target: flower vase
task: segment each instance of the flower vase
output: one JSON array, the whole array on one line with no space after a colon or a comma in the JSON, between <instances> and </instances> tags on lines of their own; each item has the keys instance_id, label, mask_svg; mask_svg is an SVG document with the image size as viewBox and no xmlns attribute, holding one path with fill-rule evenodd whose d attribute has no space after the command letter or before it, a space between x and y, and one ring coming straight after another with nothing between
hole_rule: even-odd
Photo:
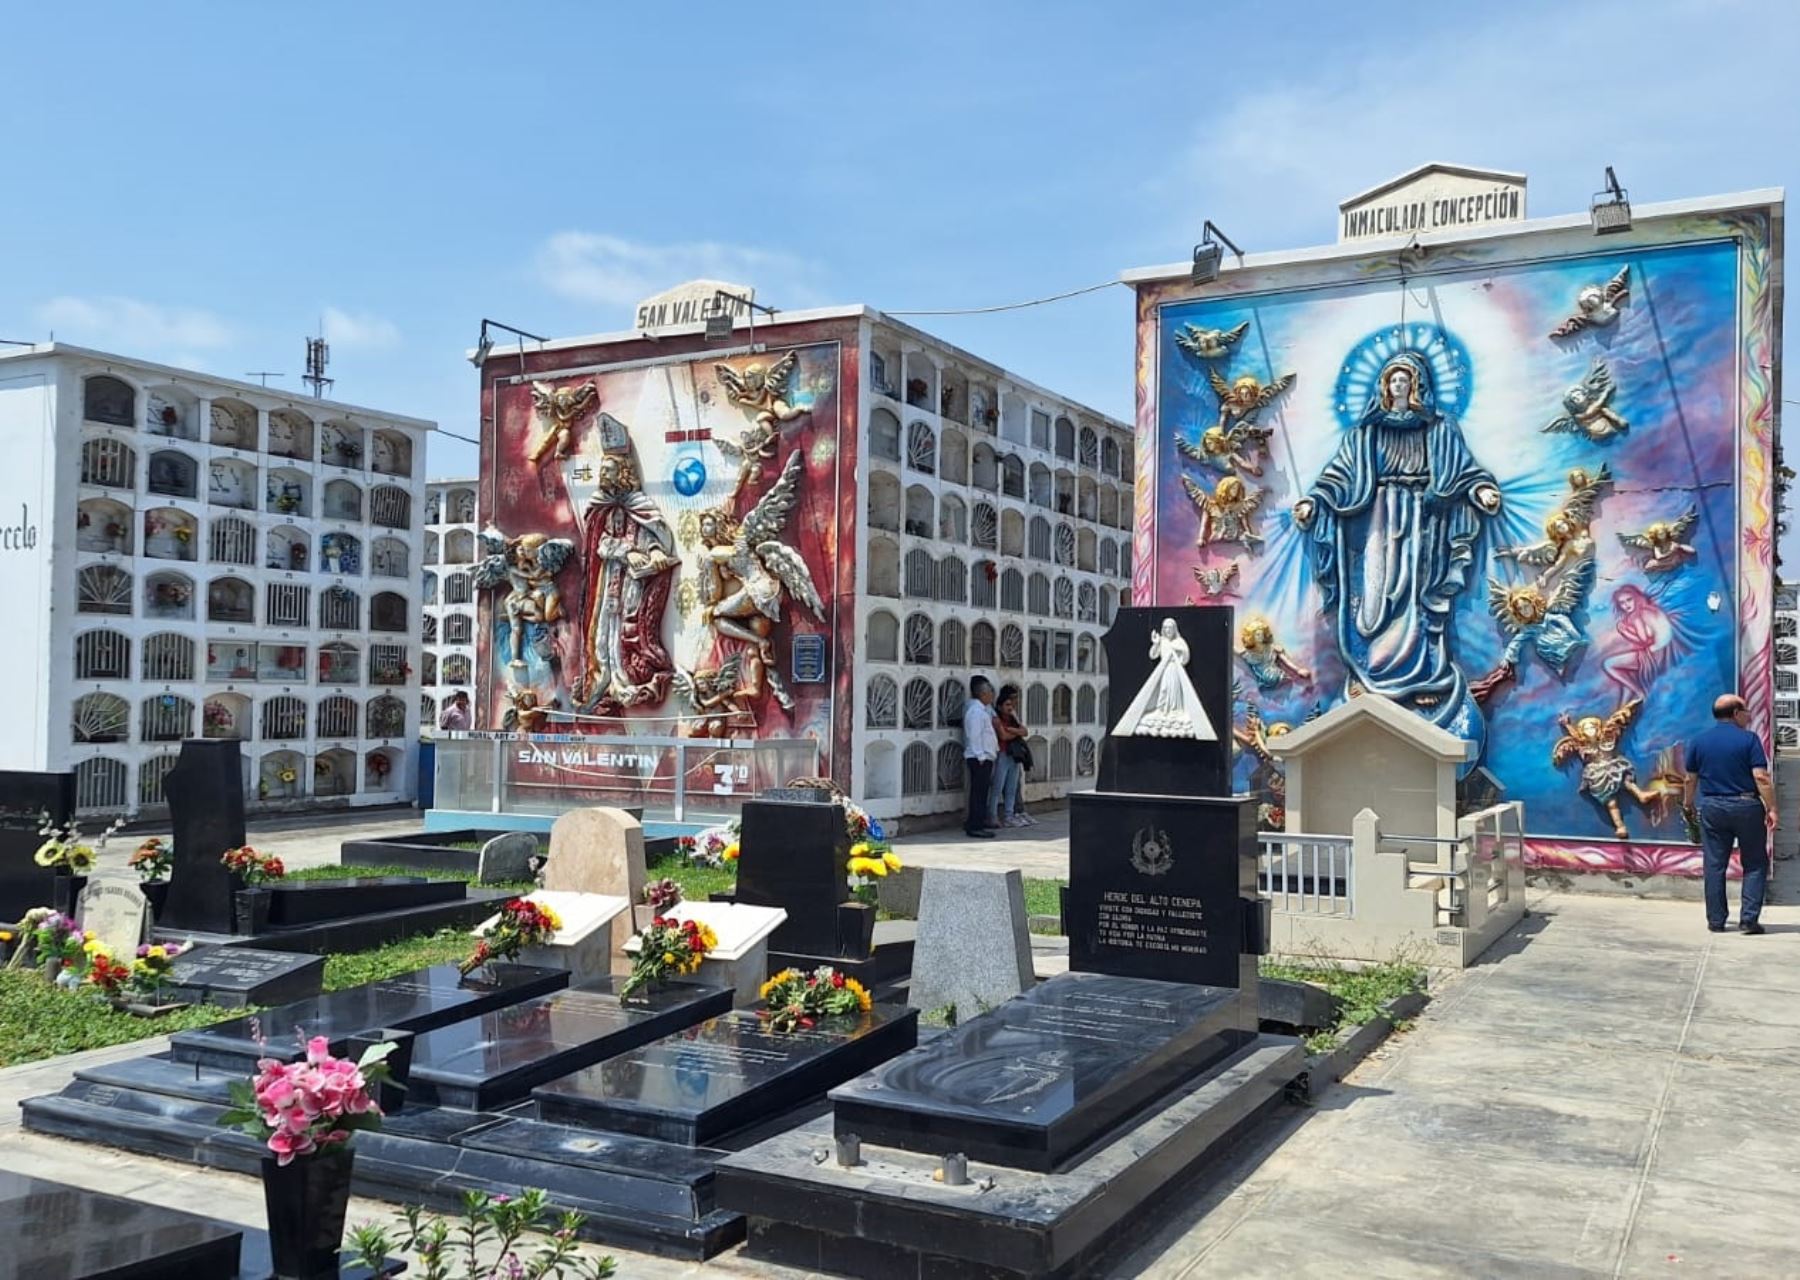
<instances>
[{"instance_id":1,"label":"flower vase","mask_svg":"<svg viewBox=\"0 0 1800 1280\"><path fill-rule=\"evenodd\" d=\"M165 907L170 888L169 880L143 881L139 886L151 910L153 919L159 919Z\"/></svg>"},{"instance_id":2,"label":"flower vase","mask_svg":"<svg viewBox=\"0 0 1800 1280\"><path fill-rule=\"evenodd\" d=\"M273 1276L278 1280L336 1280L339 1274L339 1257L351 1187L354 1153L348 1145L339 1144L314 1154L298 1157L283 1167L274 1156L264 1156L261 1165Z\"/></svg>"},{"instance_id":3,"label":"flower vase","mask_svg":"<svg viewBox=\"0 0 1800 1280\"><path fill-rule=\"evenodd\" d=\"M57 868L52 887L52 908L61 914L73 918L76 914L78 899L87 882L87 877L72 874L65 868Z\"/></svg>"},{"instance_id":4,"label":"flower vase","mask_svg":"<svg viewBox=\"0 0 1800 1280\"><path fill-rule=\"evenodd\" d=\"M240 890L234 894L234 907L235 933L246 936L257 936L267 931L272 903L272 891L259 887Z\"/></svg>"}]
</instances>

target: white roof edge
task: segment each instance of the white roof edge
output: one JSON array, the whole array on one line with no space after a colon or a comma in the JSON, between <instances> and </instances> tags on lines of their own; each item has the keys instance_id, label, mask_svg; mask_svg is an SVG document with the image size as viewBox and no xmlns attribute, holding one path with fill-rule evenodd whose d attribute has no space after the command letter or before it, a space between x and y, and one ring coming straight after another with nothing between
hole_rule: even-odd
<instances>
[{"instance_id":1,"label":"white roof edge","mask_svg":"<svg viewBox=\"0 0 1800 1280\"><path fill-rule=\"evenodd\" d=\"M198 370L181 368L149 360L56 341L25 347L0 348L0 360L41 356L73 356L150 371L172 381L184 379L203 382L270 399L280 400L297 406L312 405L341 411L346 414L363 414L429 431L437 430L436 422L369 406L293 393Z\"/></svg>"},{"instance_id":2,"label":"white roof edge","mask_svg":"<svg viewBox=\"0 0 1800 1280\"><path fill-rule=\"evenodd\" d=\"M1429 171L1438 171L1466 177L1489 178L1528 184L1528 174L1449 162L1427 161L1339 202L1340 211L1400 185Z\"/></svg>"},{"instance_id":3,"label":"white roof edge","mask_svg":"<svg viewBox=\"0 0 1800 1280\"><path fill-rule=\"evenodd\" d=\"M1240 264L1229 253L1222 259L1220 274L1264 268L1355 258L1402 249L1412 242L1412 234L1245 255ZM1786 197L1781 186L1740 192L1633 206L1633 224L1667 218L1753 207L1780 206ZM1419 233L1420 245L1439 245L1499 239L1550 230L1566 230L1590 225L1590 213L1580 212L1442 233ZM1189 276L1192 269L1191 260L1185 262L1124 270L1118 279L1133 286Z\"/></svg>"},{"instance_id":4,"label":"white roof edge","mask_svg":"<svg viewBox=\"0 0 1800 1280\"><path fill-rule=\"evenodd\" d=\"M778 312L774 318L759 318L755 327L758 331L778 326L834 320L862 319L918 335L921 340L951 353L959 360L975 366L1028 391L1073 408L1078 412L1130 435L1135 429L1131 423L1035 382L925 330L864 303ZM643 330L630 329L548 340L540 344L523 341L492 346L487 362L529 354L602 346L647 338ZM655 338L703 335L705 322L662 328ZM734 333L748 334L751 328L747 318L734 320ZM467 347L464 355L472 359L476 349ZM689 353L697 359L705 357L705 351Z\"/></svg>"},{"instance_id":5,"label":"white roof edge","mask_svg":"<svg viewBox=\"0 0 1800 1280\"><path fill-rule=\"evenodd\" d=\"M1345 700L1316 719L1303 723L1269 744L1272 753L1283 756L1307 749L1316 742L1330 739L1359 719L1373 719L1395 733L1407 737L1420 749L1442 760L1461 762L1473 758L1473 744L1380 695L1367 694Z\"/></svg>"}]
</instances>

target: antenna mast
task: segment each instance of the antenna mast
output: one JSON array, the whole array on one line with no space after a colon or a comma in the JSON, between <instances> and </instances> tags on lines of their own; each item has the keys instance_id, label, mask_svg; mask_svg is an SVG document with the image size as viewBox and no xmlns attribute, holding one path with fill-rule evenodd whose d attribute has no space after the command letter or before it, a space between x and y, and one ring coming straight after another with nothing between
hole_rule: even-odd
<instances>
[{"instance_id":1,"label":"antenna mast","mask_svg":"<svg viewBox=\"0 0 1800 1280\"><path fill-rule=\"evenodd\" d=\"M315 398L322 398L326 390L334 385L334 379L327 377L326 372L329 360L329 349L322 332L320 337L306 339L306 372L301 380L310 387Z\"/></svg>"}]
</instances>

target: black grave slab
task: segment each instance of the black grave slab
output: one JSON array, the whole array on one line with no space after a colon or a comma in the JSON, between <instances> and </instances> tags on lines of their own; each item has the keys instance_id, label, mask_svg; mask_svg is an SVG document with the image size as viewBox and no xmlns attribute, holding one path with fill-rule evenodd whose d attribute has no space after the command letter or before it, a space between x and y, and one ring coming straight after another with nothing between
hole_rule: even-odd
<instances>
[{"instance_id":1,"label":"black grave slab","mask_svg":"<svg viewBox=\"0 0 1800 1280\"><path fill-rule=\"evenodd\" d=\"M867 914L863 918L869 926L866 958L854 958L839 954L814 954L770 950L769 971L776 972L784 968L810 970L829 965L871 989L906 979L910 974L916 947L918 922L914 920L874 920L875 910L859 903L847 904Z\"/></svg>"},{"instance_id":2,"label":"black grave slab","mask_svg":"<svg viewBox=\"0 0 1800 1280\"><path fill-rule=\"evenodd\" d=\"M1259 909L1256 888L1256 803L1253 797L1187 797L1113 793L1078 793L1070 797L1070 882L1064 897L1064 927L1070 940L1070 970L1252 989L1253 1014L1256 958L1247 945L1255 936L1246 926Z\"/></svg>"},{"instance_id":3,"label":"black grave slab","mask_svg":"<svg viewBox=\"0 0 1800 1280\"><path fill-rule=\"evenodd\" d=\"M837 804L760 800L745 801L741 808L740 853L734 901L786 909L788 919L769 936L769 952L866 958L868 945L860 915L840 912L848 897L845 876L849 846L843 808Z\"/></svg>"},{"instance_id":4,"label":"black grave slab","mask_svg":"<svg viewBox=\"0 0 1800 1280\"><path fill-rule=\"evenodd\" d=\"M512 891L475 889L458 899L398 910L349 916L306 925L269 929L261 934L237 937L197 930L156 929L157 938L167 941L195 940L226 945L246 945L257 949L321 954L367 950L394 941L447 928L469 929L493 914L500 904L514 895Z\"/></svg>"},{"instance_id":5,"label":"black grave slab","mask_svg":"<svg viewBox=\"0 0 1800 1280\"><path fill-rule=\"evenodd\" d=\"M539 1120L642 1136L685 1145L708 1145L808 1100L917 1044L917 1011L878 1004L866 1014L827 1021L811 1029L781 1035L768 1030L756 1012L741 1010L713 1019L533 1090Z\"/></svg>"},{"instance_id":6,"label":"black grave slab","mask_svg":"<svg viewBox=\"0 0 1800 1280\"><path fill-rule=\"evenodd\" d=\"M424 1034L415 1038L408 1099L411 1104L494 1110L527 1097L534 1087L729 1011L735 993L729 989L682 982L664 984L653 991L637 993L625 1004L616 993L624 978L604 978L590 984L522 1002Z\"/></svg>"},{"instance_id":7,"label":"black grave slab","mask_svg":"<svg viewBox=\"0 0 1800 1280\"><path fill-rule=\"evenodd\" d=\"M353 916L387 912L462 900L468 891L464 881L392 876L268 883L271 901L269 923L272 928L304 926Z\"/></svg>"},{"instance_id":8,"label":"black grave slab","mask_svg":"<svg viewBox=\"0 0 1800 1280\"><path fill-rule=\"evenodd\" d=\"M323 956L262 950L248 947L215 947L202 947L177 958L171 972L172 990L180 996L196 1002L208 1002L225 1007L284 1005L313 998L320 993L325 963Z\"/></svg>"},{"instance_id":9,"label":"black grave slab","mask_svg":"<svg viewBox=\"0 0 1800 1280\"><path fill-rule=\"evenodd\" d=\"M249 1071L261 1057L293 1062L303 1056L305 1039L322 1035L335 1044L359 1032L381 1028L423 1033L524 1000L550 993L568 985L568 971L513 964L490 965L490 976L461 977L454 965L435 966L364 986L336 992L199 1029L180 1032L171 1037L171 1054L175 1061Z\"/></svg>"},{"instance_id":10,"label":"black grave slab","mask_svg":"<svg viewBox=\"0 0 1800 1280\"><path fill-rule=\"evenodd\" d=\"M187 739L183 742L177 763L167 774L164 784L173 830L174 858L166 904L158 919L158 927L228 933L234 930L233 902L236 880L219 859L226 850L245 845L244 800L240 744L234 740Z\"/></svg>"},{"instance_id":11,"label":"black grave slab","mask_svg":"<svg viewBox=\"0 0 1800 1280\"><path fill-rule=\"evenodd\" d=\"M1157 664L1150 656L1151 637L1166 618L1173 618L1191 654L1185 670L1216 734L1216 741L1111 735L1112 723L1101 745L1096 790L1193 795L1231 795L1233 612L1229 606L1177 606L1157 608L1132 607L1118 610L1113 624L1103 638L1109 676L1108 708L1115 724L1136 697Z\"/></svg>"},{"instance_id":12,"label":"black grave slab","mask_svg":"<svg viewBox=\"0 0 1800 1280\"><path fill-rule=\"evenodd\" d=\"M45 1280L234 1280L239 1272L244 1232L236 1226L154 1205L11 1172L0 1172L0 1275Z\"/></svg>"},{"instance_id":13,"label":"black grave slab","mask_svg":"<svg viewBox=\"0 0 1800 1280\"><path fill-rule=\"evenodd\" d=\"M1062 974L831 1091L837 1134L858 1134L865 1142L932 1154L955 1152L1011 1167L1047 1171L1062 1165L1149 1102L1244 1045L1254 1032L1243 1027L1236 990L1091 974Z\"/></svg>"},{"instance_id":14,"label":"black grave slab","mask_svg":"<svg viewBox=\"0 0 1800 1280\"><path fill-rule=\"evenodd\" d=\"M54 905L57 877L54 869L37 866L33 856L45 839L40 830L46 818L59 826L70 820L74 809L74 774L0 770L0 920L16 922L34 907Z\"/></svg>"}]
</instances>

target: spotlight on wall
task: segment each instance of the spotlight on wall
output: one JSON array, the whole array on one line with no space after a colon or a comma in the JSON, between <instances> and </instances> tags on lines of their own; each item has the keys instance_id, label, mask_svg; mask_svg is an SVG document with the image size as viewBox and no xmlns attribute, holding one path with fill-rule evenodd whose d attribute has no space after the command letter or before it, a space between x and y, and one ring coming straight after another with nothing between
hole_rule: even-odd
<instances>
[{"instance_id":1,"label":"spotlight on wall","mask_svg":"<svg viewBox=\"0 0 1800 1280\"><path fill-rule=\"evenodd\" d=\"M1632 225L1631 209L1627 191L1620 186L1613 167L1609 165L1605 170L1605 188L1594 195L1591 210L1592 231L1597 235L1628 231Z\"/></svg>"},{"instance_id":2,"label":"spotlight on wall","mask_svg":"<svg viewBox=\"0 0 1800 1280\"><path fill-rule=\"evenodd\" d=\"M495 344L490 333L490 329L499 329L522 338L542 343L549 340L543 337L517 329L504 323L485 318L481 322L479 337L475 348L468 358L471 364L480 370Z\"/></svg>"},{"instance_id":3,"label":"spotlight on wall","mask_svg":"<svg viewBox=\"0 0 1800 1280\"><path fill-rule=\"evenodd\" d=\"M1203 223L1203 234L1201 242L1195 245L1193 252L1191 283L1202 284L1216 279L1221 264L1223 248L1230 248L1241 264L1243 251L1208 220Z\"/></svg>"}]
</instances>

